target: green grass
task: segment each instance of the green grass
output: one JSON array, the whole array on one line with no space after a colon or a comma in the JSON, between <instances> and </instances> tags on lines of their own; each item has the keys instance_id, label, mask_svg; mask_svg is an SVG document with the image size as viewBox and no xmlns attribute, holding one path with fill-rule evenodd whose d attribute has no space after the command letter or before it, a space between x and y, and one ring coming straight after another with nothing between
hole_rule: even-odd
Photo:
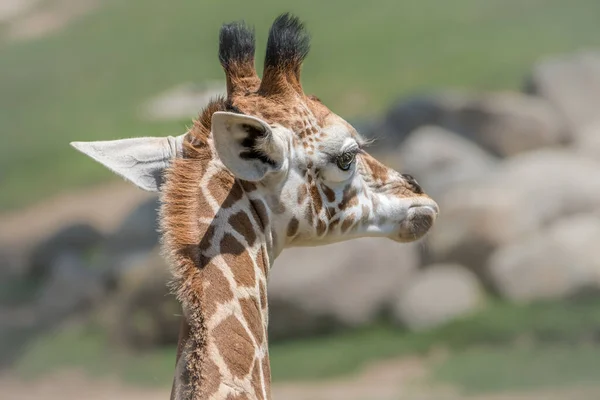
<instances>
[{"instance_id":1,"label":"green grass","mask_svg":"<svg viewBox=\"0 0 600 400\"><path fill-rule=\"evenodd\" d=\"M90 328L72 327L57 333L50 333L40 338L30 345L18 362L16 370L22 377L33 379L46 373L64 368L82 368L89 374L93 376L113 376L130 383L148 385L167 386L171 383L175 364L176 346L158 349L145 353L134 353L111 347L103 334Z\"/></svg>"},{"instance_id":2,"label":"green grass","mask_svg":"<svg viewBox=\"0 0 600 400\"><path fill-rule=\"evenodd\" d=\"M438 382L449 383L462 389L464 393L471 394L491 392L544 389L553 389L567 387L592 386L599 386L600 376L600 347L557 345L559 346L507 347L498 348L490 347L479 347L462 352L452 354L450 358L433 369L433 379Z\"/></svg>"},{"instance_id":3,"label":"green grass","mask_svg":"<svg viewBox=\"0 0 600 400\"><path fill-rule=\"evenodd\" d=\"M506 351L518 356L520 343L527 343L544 348L560 348L573 346L576 350L581 347L598 346L593 353L600 354L600 300L591 298L574 301L545 303L522 306L495 304L487 310L467 319L457 321L433 330L421 333L407 333L384 325L334 336L273 345L271 352L273 377L277 380L310 379L324 379L339 375L353 373L369 362L381 359L411 354L425 355L433 349L446 348L453 354L459 355L476 347L484 346L501 354ZM591 372L600 378L600 357L596 369ZM574 351L574 359L580 353ZM481 373L486 373L486 369L479 369ZM495 365L489 364L492 371ZM448 365L452 366L452 357Z\"/></svg>"},{"instance_id":4,"label":"green grass","mask_svg":"<svg viewBox=\"0 0 600 400\"><path fill-rule=\"evenodd\" d=\"M409 355L425 355L435 349L446 348L450 355L441 364L431 364L434 381L454 384L469 392L555 387L589 383L600 378L600 344L598 340L600 329L600 299L586 299L574 302L548 303L522 307L498 304L485 311L471 317L425 333L409 333L383 325L331 336L271 344L272 379L277 382L296 380L321 380L357 372L367 363L387 358ZM111 346L97 330L79 327L42 337L31 345L17 363L17 369L23 376L34 377L62 367L81 367L93 375L112 375L133 383L169 386L173 372L175 348L169 347L146 353L129 353Z\"/></svg>"},{"instance_id":5,"label":"green grass","mask_svg":"<svg viewBox=\"0 0 600 400\"><path fill-rule=\"evenodd\" d=\"M60 32L35 41L0 44L0 209L21 206L67 188L88 185L113 177L109 172L69 148L68 141L106 139L130 136L176 134L184 131L187 121L152 123L139 119L138 109L144 100L179 83L217 79L223 76L216 57L218 28L222 22L244 18L257 27L258 60L262 59L267 28L275 15L290 9L305 19L313 37L312 50L303 70L306 90L318 94L333 110L347 117L361 117L378 114L395 98L418 91L447 86L483 89L518 88L533 62L545 55L575 50L600 44L600 3L596 0L494 0L414 1L380 0L376 4L355 0L319 1L262 1L259 8L255 3L238 0L215 2L181 0L173 4L160 0L105 0L97 11L76 21Z\"/></svg>"}]
</instances>

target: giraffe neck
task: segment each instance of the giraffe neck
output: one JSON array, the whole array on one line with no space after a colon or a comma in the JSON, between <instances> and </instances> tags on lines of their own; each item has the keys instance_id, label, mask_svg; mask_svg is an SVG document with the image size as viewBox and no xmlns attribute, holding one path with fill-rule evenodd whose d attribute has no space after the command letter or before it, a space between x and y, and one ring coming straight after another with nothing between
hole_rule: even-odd
<instances>
[{"instance_id":1,"label":"giraffe neck","mask_svg":"<svg viewBox=\"0 0 600 400\"><path fill-rule=\"evenodd\" d=\"M268 217L262 201L249 198L248 191L253 188L236 180L212 157L200 157L195 159L177 159L169 170L163 193L161 216L164 248L170 261L174 278L173 287L183 307L185 321L179 345L177 366L172 395L172 399L270 399L270 372L267 339L268 316L266 290L266 281L270 265L269 254L272 241L265 226Z\"/></svg>"}]
</instances>

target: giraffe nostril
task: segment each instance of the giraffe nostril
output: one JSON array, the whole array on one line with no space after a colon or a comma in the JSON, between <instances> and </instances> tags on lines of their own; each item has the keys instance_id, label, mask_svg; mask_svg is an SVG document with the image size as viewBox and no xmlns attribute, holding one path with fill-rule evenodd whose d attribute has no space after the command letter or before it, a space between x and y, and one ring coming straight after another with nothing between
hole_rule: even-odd
<instances>
[{"instance_id":1,"label":"giraffe nostril","mask_svg":"<svg viewBox=\"0 0 600 400\"><path fill-rule=\"evenodd\" d=\"M417 194L422 194L424 193L421 187L413 176L409 174L402 174L402 176L406 181L409 185L412 190Z\"/></svg>"}]
</instances>

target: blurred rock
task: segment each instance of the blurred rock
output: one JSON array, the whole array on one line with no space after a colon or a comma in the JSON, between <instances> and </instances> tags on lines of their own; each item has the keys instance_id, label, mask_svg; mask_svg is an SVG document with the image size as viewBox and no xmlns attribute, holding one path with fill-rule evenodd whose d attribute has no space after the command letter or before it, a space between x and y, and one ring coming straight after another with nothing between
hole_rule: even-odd
<instances>
[{"instance_id":1,"label":"blurred rock","mask_svg":"<svg viewBox=\"0 0 600 400\"><path fill-rule=\"evenodd\" d=\"M415 274L407 283L406 289L400 293L395 303L394 316L396 322L414 331L430 329L471 313L481 308L485 302L485 297L482 287L473 273L458 264L439 264L429 266Z\"/></svg>"},{"instance_id":2,"label":"blurred rock","mask_svg":"<svg viewBox=\"0 0 600 400\"><path fill-rule=\"evenodd\" d=\"M427 125L437 125L442 118L443 111L439 99L434 95L421 95L399 100L390 106L379 127L375 128L371 136L376 139L375 146L380 147L395 147L404 141L409 134L419 127Z\"/></svg>"},{"instance_id":3,"label":"blurred rock","mask_svg":"<svg viewBox=\"0 0 600 400\"><path fill-rule=\"evenodd\" d=\"M502 163L494 172L472 184L461 185L447 192L439 201L442 212L428 238L428 249L433 260L440 262L458 262L485 276L483 267L492 251L503 245L535 232L558 218L600 208L600 181L597 177L600 170L600 163L565 151L553 150L540 150L514 157Z\"/></svg>"},{"instance_id":4,"label":"blurred rock","mask_svg":"<svg viewBox=\"0 0 600 400\"><path fill-rule=\"evenodd\" d=\"M113 283L120 280L120 275L130 266L135 265L138 260L147 256L159 243L158 222L158 210L160 206L158 198L154 197L141 203L132 210L123 220L115 232L108 236L105 247L101 258L98 262L107 275Z\"/></svg>"},{"instance_id":5,"label":"blurred rock","mask_svg":"<svg viewBox=\"0 0 600 400\"><path fill-rule=\"evenodd\" d=\"M574 149L580 154L591 158L592 159L600 161L600 122L579 131L575 133Z\"/></svg>"},{"instance_id":6,"label":"blurred rock","mask_svg":"<svg viewBox=\"0 0 600 400\"><path fill-rule=\"evenodd\" d=\"M400 292L408 277L418 266L418 246L399 244L387 239L377 238L363 238L331 245L309 248L295 248L285 250L275 263L270 275L268 291L270 312L269 323L269 337L273 340L311 335L347 327L356 327L373 322L390 304L392 298Z\"/></svg>"},{"instance_id":7,"label":"blurred rock","mask_svg":"<svg viewBox=\"0 0 600 400\"><path fill-rule=\"evenodd\" d=\"M124 269L120 277L115 291L111 296L110 304L102 311L104 323L112 339L123 346L138 349L177 343L181 309L175 297L169 291L167 285L170 275L167 266L158 248L147 255L139 257Z\"/></svg>"},{"instance_id":8,"label":"blurred rock","mask_svg":"<svg viewBox=\"0 0 600 400\"><path fill-rule=\"evenodd\" d=\"M470 181L488 174L497 164L497 159L486 152L477 145L458 135L443 128L432 126L424 126L412 132L400 148L398 156L402 163L402 172L413 175L419 182L424 189L432 198L437 199L448 189L458 184Z\"/></svg>"},{"instance_id":9,"label":"blurred rock","mask_svg":"<svg viewBox=\"0 0 600 400\"><path fill-rule=\"evenodd\" d=\"M527 91L547 99L565 120L570 133L576 133L600 122L600 115L597 110L600 103L600 52L594 51L583 51L578 53L557 56L540 61L533 69L527 85Z\"/></svg>"},{"instance_id":10,"label":"blurred rock","mask_svg":"<svg viewBox=\"0 0 600 400\"><path fill-rule=\"evenodd\" d=\"M0 3L0 22L4 23L12 21L16 19L21 18L26 14L30 12L41 0L7 0Z\"/></svg>"},{"instance_id":11,"label":"blurred rock","mask_svg":"<svg viewBox=\"0 0 600 400\"><path fill-rule=\"evenodd\" d=\"M572 295L576 295L578 291L588 291L590 287L600 291L600 218L600 214L581 214L561 219L544 230L528 238L507 245L499 249L492 255L488 264L489 273L497 291L505 298L516 301L527 301L562 298Z\"/></svg>"},{"instance_id":12,"label":"blurred rock","mask_svg":"<svg viewBox=\"0 0 600 400\"><path fill-rule=\"evenodd\" d=\"M152 120L171 120L195 118L200 110L204 108L212 98L226 93L226 86L224 81L215 81L198 84L183 84L168 91L147 102L142 108L142 115L145 119Z\"/></svg>"},{"instance_id":13,"label":"blurred rock","mask_svg":"<svg viewBox=\"0 0 600 400\"><path fill-rule=\"evenodd\" d=\"M89 253L102 244L104 238L102 234L92 226L84 223L77 223L62 228L36 246L32 251L28 271L29 278L43 278L52 272L53 265L61 263L57 260L65 254L73 256L82 257L84 254Z\"/></svg>"},{"instance_id":14,"label":"blurred rock","mask_svg":"<svg viewBox=\"0 0 600 400\"><path fill-rule=\"evenodd\" d=\"M6 281L5 280L25 277L30 271L30 255L20 249L15 249L4 247L0 247L0 280Z\"/></svg>"},{"instance_id":15,"label":"blurred rock","mask_svg":"<svg viewBox=\"0 0 600 400\"><path fill-rule=\"evenodd\" d=\"M104 280L98 272L87 268L86 261L80 253L70 252L64 252L52 259L49 265L49 273L37 298L35 306L36 322L37 326L48 326L57 324L76 313L87 311L104 296Z\"/></svg>"},{"instance_id":16,"label":"blurred rock","mask_svg":"<svg viewBox=\"0 0 600 400\"><path fill-rule=\"evenodd\" d=\"M158 228L158 210L160 206L159 199L156 197L145 201L134 208L123 220L114 233L110 235L107 241L108 251L114 254L119 254L126 253L140 249L147 251L151 250L157 245L159 240Z\"/></svg>"},{"instance_id":17,"label":"blurred rock","mask_svg":"<svg viewBox=\"0 0 600 400\"><path fill-rule=\"evenodd\" d=\"M512 92L484 93L474 93L454 91L446 91L441 93L417 97L397 103L390 109L378 131L384 142L393 145L400 143L415 129L424 125L437 125L460 134L473 141L488 151L499 156L509 156L543 147L556 145L565 142L567 138L563 122L548 102L540 98Z\"/></svg>"}]
</instances>

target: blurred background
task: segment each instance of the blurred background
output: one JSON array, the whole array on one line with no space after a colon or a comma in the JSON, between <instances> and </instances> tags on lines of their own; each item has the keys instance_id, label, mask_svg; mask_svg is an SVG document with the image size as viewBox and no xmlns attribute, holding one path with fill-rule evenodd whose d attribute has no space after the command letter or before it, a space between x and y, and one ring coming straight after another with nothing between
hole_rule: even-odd
<instances>
[{"instance_id":1,"label":"blurred background","mask_svg":"<svg viewBox=\"0 0 600 400\"><path fill-rule=\"evenodd\" d=\"M422 243L401 246L386 240L358 240L327 247L286 250L276 263L269 283L271 356L275 399L432 400L600 399L600 1L594 0L492 0L264 1L257 3L235 0L217 2L144 0L0 0L0 396L4 399L167 399L172 381L180 309L164 285L169 276L157 250L156 197L133 187L68 146L69 141L181 134L211 96L224 92L223 73L216 57L220 24L243 18L257 29L257 66L260 72L268 28L276 15L289 10L305 20L314 40L303 71L304 88L355 125L363 135L376 139L371 152L391 166L414 175L442 209L436 227Z\"/></svg>"}]
</instances>

